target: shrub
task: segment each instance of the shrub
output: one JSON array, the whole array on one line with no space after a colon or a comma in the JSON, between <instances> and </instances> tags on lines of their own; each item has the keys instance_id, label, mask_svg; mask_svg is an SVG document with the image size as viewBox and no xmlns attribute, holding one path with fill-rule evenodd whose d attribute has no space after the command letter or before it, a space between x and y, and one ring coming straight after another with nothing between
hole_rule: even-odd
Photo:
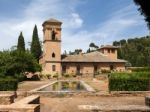
<instances>
[{"instance_id":1,"label":"shrub","mask_svg":"<svg viewBox=\"0 0 150 112\"><path fill-rule=\"evenodd\" d=\"M57 73L56 72L53 76L53 78L58 78L59 74Z\"/></svg>"},{"instance_id":2,"label":"shrub","mask_svg":"<svg viewBox=\"0 0 150 112\"><path fill-rule=\"evenodd\" d=\"M109 79L109 90L112 91L149 91L150 89L150 72L135 72L131 73L112 73Z\"/></svg>"},{"instance_id":3,"label":"shrub","mask_svg":"<svg viewBox=\"0 0 150 112\"><path fill-rule=\"evenodd\" d=\"M71 76L67 73L64 73L63 76L65 77L69 77Z\"/></svg>"},{"instance_id":4,"label":"shrub","mask_svg":"<svg viewBox=\"0 0 150 112\"><path fill-rule=\"evenodd\" d=\"M40 79L41 78L37 75L33 75L31 78L27 78L26 76L26 80L28 81L39 81Z\"/></svg>"},{"instance_id":5,"label":"shrub","mask_svg":"<svg viewBox=\"0 0 150 112\"><path fill-rule=\"evenodd\" d=\"M112 91L149 91L150 89L150 81L149 83L150 80L148 79L141 79L143 78L139 79L141 78L135 79L137 78L133 79L119 79L111 78L109 81L109 90Z\"/></svg>"},{"instance_id":6,"label":"shrub","mask_svg":"<svg viewBox=\"0 0 150 112\"><path fill-rule=\"evenodd\" d=\"M111 70L102 69L101 72L102 73L111 73Z\"/></svg>"},{"instance_id":7,"label":"shrub","mask_svg":"<svg viewBox=\"0 0 150 112\"><path fill-rule=\"evenodd\" d=\"M41 79L43 78L43 74L40 73L39 76L40 80Z\"/></svg>"},{"instance_id":8,"label":"shrub","mask_svg":"<svg viewBox=\"0 0 150 112\"><path fill-rule=\"evenodd\" d=\"M46 78L49 79L51 78L51 74L46 74Z\"/></svg>"},{"instance_id":9,"label":"shrub","mask_svg":"<svg viewBox=\"0 0 150 112\"><path fill-rule=\"evenodd\" d=\"M24 81L26 78L27 77L23 74L15 74L14 78L18 80L18 82Z\"/></svg>"},{"instance_id":10,"label":"shrub","mask_svg":"<svg viewBox=\"0 0 150 112\"><path fill-rule=\"evenodd\" d=\"M71 73L70 76L72 77L76 77L76 74L75 73Z\"/></svg>"},{"instance_id":11,"label":"shrub","mask_svg":"<svg viewBox=\"0 0 150 112\"><path fill-rule=\"evenodd\" d=\"M150 72L133 72L131 73L122 72L118 73L111 73L111 78L122 78L120 79L129 78L150 78Z\"/></svg>"},{"instance_id":12,"label":"shrub","mask_svg":"<svg viewBox=\"0 0 150 112\"><path fill-rule=\"evenodd\" d=\"M9 77L10 78L1 78L0 81L0 91L8 91L17 90L18 84L18 80L17 80L13 78Z\"/></svg>"},{"instance_id":13,"label":"shrub","mask_svg":"<svg viewBox=\"0 0 150 112\"><path fill-rule=\"evenodd\" d=\"M98 71L94 73L94 76L99 75L101 73Z\"/></svg>"},{"instance_id":14,"label":"shrub","mask_svg":"<svg viewBox=\"0 0 150 112\"><path fill-rule=\"evenodd\" d=\"M142 67L140 68L131 68L132 72L150 72L150 67Z\"/></svg>"}]
</instances>

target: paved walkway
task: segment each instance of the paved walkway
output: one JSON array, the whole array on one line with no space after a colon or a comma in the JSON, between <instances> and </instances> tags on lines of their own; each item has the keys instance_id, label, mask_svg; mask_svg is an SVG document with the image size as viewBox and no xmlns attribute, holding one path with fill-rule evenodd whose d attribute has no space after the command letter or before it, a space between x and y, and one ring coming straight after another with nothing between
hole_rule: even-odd
<instances>
[{"instance_id":1,"label":"paved walkway","mask_svg":"<svg viewBox=\"0 0 150 112\"><path fill-rule=\"evenodd\" d=\"M98 106L102 108L108 109L108 111L110 107L115 107L119 109L119 108L126 107L128 106L133 107L134 104L134 108L139 108L140 105L140 108L146 109L149 108L145 106L144 101L144 97L79 97L63 98L52 98L42 97L41 100L41 111L44 112L79 112L79 106L83 105L87 105ZM130 108L128 109L133 109L131 108Z\"/></svg>"}]
</instances>

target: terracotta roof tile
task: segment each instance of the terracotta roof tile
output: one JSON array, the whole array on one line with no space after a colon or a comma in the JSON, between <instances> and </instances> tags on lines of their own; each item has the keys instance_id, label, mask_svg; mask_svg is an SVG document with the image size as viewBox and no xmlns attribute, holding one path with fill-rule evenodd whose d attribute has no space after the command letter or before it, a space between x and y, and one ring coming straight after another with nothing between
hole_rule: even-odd
<instances>
[{"instance_id":1,"label":"terracotta roof tile","mask_svg":"<svg viewBox=\"0 0 150 112\"><path fill-rule=\"evenodd\" d=\"M84 54L74 55L69 55L61 60L63 61L61 62L127 62L127 61L119 59L112 59L108 57L108 56L101 53L97 51L93 52Z\"/></svg>"}]
</instances>

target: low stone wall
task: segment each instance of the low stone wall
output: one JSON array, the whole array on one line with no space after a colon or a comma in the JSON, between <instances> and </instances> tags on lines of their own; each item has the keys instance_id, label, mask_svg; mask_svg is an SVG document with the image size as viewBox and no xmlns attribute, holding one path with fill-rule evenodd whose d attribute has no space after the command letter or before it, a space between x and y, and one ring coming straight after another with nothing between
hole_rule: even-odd
<instances>
[{"instance_id":1,"label":"low stone wall","mask_svg":"<svg viewBox=\"0 0 150 112\"><path fill-rule=\"evenodd\" d=\"M23 99L9 105L0 105L0 112L40 112L40 96L35 95L31 95L33 96L29 96L24 98Z\"/></svg>"},{"instance_id":2,"label":"low stone wall","mask_svg":"<svg viewBox=\"0 0 150 112\"><path fill-rule=\"evenodd\" d=\"M0 105L7 105L13 103L14 103L14 98L15 98L14 94L0 94Z\"/></svg>"},{"instance_id":3,"label":"low stone wall","mask_svg":"<svg viewBox=\"0 0 150 112\"><path fill-rule=\"evenodd\" d=\"M150 91L112 91L108 94L111 94L113 96L144 96L144 97L148 95L149 93L150 95Z\"/></svg>"},{"instance_id":4,"label":"low stone wall","mask_svg":"<svg viewBox=\"0 0 150 112\"><path fill-rule=\"evenodd\" d=\"M113 106L115 105L109 106L111 105L107 106L104 106L100 105L102 106L92 105L78 105L78 109L81 110L78 112L150 112L150 108L146 106L136 105L123 105Z\"/></svg>"}]
</instances>

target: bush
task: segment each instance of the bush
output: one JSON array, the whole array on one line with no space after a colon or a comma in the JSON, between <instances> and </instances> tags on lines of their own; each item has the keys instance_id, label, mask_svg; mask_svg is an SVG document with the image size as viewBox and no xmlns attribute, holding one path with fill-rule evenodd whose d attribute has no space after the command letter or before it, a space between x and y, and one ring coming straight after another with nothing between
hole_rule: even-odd
<instances>
[{"instance_id":1,"label":"bush","mask_svg":"<svg viewBox=\"0 0 150 112\"><path fill-rule=\"evenodd\" d=\"M150 89L150 81L149 83L150 79L146 78L148 79L141 79L143 78L139 79L141 78L137 79L136 78L134 79L118 79L113 78L109 79L109 90L112 91L149 91Z\"/></svg>"},{"instance_id":2,"label":"bush","mask_svg":"<svg viewBox=\"0 0 150 112\"><path fill-rule=\"evenodd\" d=\"M56 72L53 76L53 78L58 78L59 74L57 73Z\"/></svg>"},{"instance_id":3,"label":"bush","mask_svg":"<svg viewBox=\"0 0 150 112\"><path fill-rule=\"evenodd\" d=\"M102 73L111 73L111 70L102 69L101 72Z\"/></svg>"},{"instance_id":4,"label":"bush","mask_svg":"<svg viewBox=\"0 0 150 112\"><path fill-rule=\"evenodd\" d=\"M94 76L99 75L100 75L101 72L97 71L98 72L94 72Z\"/></svg>"},{"instance_id":5,"label":"bush","mask_svg":"<svg viewBox=\"0 0 150 112\"><path fill-rule=\"evenodd\" d=\"M133 72L131 73L122 72L118 73L111 73L111 78L119 78L124 79L127 78L125 79L130 78L150 78L150 72Z\"/></svg>"},{"instance_id":6,"label":"bush","mask_svg":"<svg viewBox=\"0 0 150 112\"><path fill-rule=\"evenodd\" d=\"M131 68L132 72L150 72L150 67L142 67L140 68Z\"/></svg>"},{"instance_id":7,"label":"bush","mask_svg":"<svg viewBox=\"0 0 150 112\"><path fill-rule=\"evenodd\" d=\"M51 74L46 74L46 78L49 79L51 78Z\"/></svg>"},{"instance_id":8,"label":"bush","mask_svg":"<svg viewBox=\"0 0 150 112\"><path fill-rule=\"evenodd\" d=\"M12 91L17 90L18 84L18 80L17 80L13 78L1 78L0 81L0 91Z\"/></svg>"},{"instance_id":9,"label":"bush","mask_svg":"<svg viewBox=\"0 0 150 112\"><path fill-rule=\"evenodd\" d=\"M67 73L64 73L63 76L68 78L69 77L71 76Z\"/></svg>"},{"instance_id":10,"label":"bush","mask_svg":"<svg viewBox=\"0 0 150 112\"><path fill-rule=\"evenodd\" d=\"M23 74L15 74L14 78L18 80L18 82L24 81L26 78L27 77Z\"/></svg>"},{"instance_id":11,"label":"bush","mask_svg":"<svg viewBox=\"0 0 150 112\"><path fill-rule=\"evenodd\" d=\"M27 78L27 76L25 80L28 81L39 81L40 79L41 78L37 75L33 75L31 78Z\"/></svg>"},{"instance_id":12,"label":"bush","mask_svg":"<svg viewBox=\"0 0 150 112\"><path fill-rule=\"evenodd\" d=\"M75 73L71 73L70 76L72 77L76 77L76 74Z\"/></svg>"},{"instance_id":13,"label":"bush","mask_svg":"<svg viewBox=\"0 0 150 112\"><path fill-rule=\"evenodd\" d=\"M150 72L137 72L132 73L112 73L109 79L109 90L112 91L149 91L150 89Z\"/></svg>"}]
</instances>

